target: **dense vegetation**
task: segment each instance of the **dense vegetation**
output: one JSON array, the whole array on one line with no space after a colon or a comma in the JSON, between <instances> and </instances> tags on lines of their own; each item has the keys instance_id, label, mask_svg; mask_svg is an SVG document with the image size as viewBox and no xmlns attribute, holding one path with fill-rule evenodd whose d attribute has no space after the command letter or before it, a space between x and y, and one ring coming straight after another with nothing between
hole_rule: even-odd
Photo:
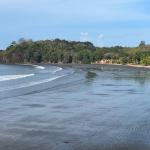
<instances>
[{"instance_id":1,"label":"dense vegetation","mask_svg":"<svg viewBox=\"0 0 150 150\"><path fill-rule=\"evenodd\" d=\"M142 41L138 47L133 47L135 48L117 46L113 47L95 47L92 43L88 42L81 42L69 41L57 39L54 40L36 41L35 42L31 40L20 39L18 42L12 42L10 46L5 49L7 50L0 51L0 62L3 63L42 63L40 62L47 63L101 63L102 61L108 63L112 63L125 64L129 63L136 64L150 65L150 45L146 45L145 42Z\"/></svg>"}]
</instances>

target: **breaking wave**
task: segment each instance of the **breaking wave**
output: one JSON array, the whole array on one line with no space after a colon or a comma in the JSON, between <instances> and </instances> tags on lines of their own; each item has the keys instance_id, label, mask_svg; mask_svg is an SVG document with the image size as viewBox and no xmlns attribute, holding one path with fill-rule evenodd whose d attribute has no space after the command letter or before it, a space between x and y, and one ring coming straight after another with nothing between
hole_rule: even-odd
<instances>
[{"instance_id":1,"label":"breaking wave","mask_svg":"<svg viewBox=\"0 0 150 150\"><path fill-rule=\"evenodd\" d=\"M4 75L0 76L0 81L6 81L19 79L28 77L36 75L34 74L25 74L23 75Z\"/></svg>"},{"instance_id":2,"label":"breaking wave","mask_svg":"<svg viewBox=\"0 0 150 150\"><path fill-rule=\"evenodd\" d=\"M57 69L52 72L55 73L59 71L63 70L63 68L57 67Z\"/></svg>"},{"instance_id":3,"label":"breaking wave","mask_svg":"<svg viewBox=\"0 0 150 150\"><path fill-rule=\"evenodd\" d=\"M44 70L46 68L43 66L35 65L31 65L37 69L40 69Z\"/></svg>"},{"instance_id":4,"label":"breaking wave","mask_svg":"<svg viewBox=\"0 0 150 150\"><path fill-rule=\"evenodd\" d=\"M1 90L0 91L0 92L4 91L17 89L29 87L33 86L38 85L52 81L63 77L67 75L62 75L60 76L54 77L47 79L39 81L27 83L28 84L19 85L14 87Z\"/></svg>"}]
</instances>

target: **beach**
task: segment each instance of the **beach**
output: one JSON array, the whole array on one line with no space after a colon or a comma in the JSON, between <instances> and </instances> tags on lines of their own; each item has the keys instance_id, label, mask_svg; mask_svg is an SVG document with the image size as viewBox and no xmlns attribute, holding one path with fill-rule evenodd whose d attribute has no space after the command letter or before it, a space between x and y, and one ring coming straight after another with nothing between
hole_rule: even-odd
<instances>
[{"instance_id":1,"label":"beach","mask_svg":"<svg viewBox=\"0 0 150 150\"><path fill-rule=\"evenodd\" d=\"M1 86L0 91L0 149L5 150L87 150L146 150L150 149L150 126L149 111L150 103L149 99L150 83L150 70L143 68L138 68L126 66L108 65L58 65L53 65L30 66L12 65L0 65L1 74L0 75L0 82ZM5 72L9 68L10 72Z\"/></svg>"}]
</instances>

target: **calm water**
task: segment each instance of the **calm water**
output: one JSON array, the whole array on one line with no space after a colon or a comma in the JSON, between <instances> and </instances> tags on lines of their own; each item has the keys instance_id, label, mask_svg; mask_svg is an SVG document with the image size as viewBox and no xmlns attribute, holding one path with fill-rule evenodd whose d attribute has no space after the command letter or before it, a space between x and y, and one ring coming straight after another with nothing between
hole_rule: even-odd
<instances>
[{"instance_id":1,"label":"calm water","mask_svg":"<svg viewBox=\"0 0 150 150\"><path fill-rule=\"evenodd\" d=\"M139 69L133 69L118 67L103 67L99 70L89 69L77 69L66 67L62 68L48 65L42 66L0 65L0 150L149 150L150 148L150 71Z\"/></svg>"}]
</instances>

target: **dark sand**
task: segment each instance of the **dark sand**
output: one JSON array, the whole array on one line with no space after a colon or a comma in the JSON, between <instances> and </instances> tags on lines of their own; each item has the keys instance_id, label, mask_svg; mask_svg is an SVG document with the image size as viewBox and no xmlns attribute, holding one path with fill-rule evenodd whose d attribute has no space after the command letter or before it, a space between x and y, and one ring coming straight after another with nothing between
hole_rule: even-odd
<instances>
[{"instance_id":1,"label":"dark sand","mask_svg":"<svg viewBox=\"0 0 150 150\"><path fill-rule=\"evenodd\" d=\"M116 66L112 67L108 66L82 65L73 65L75 72L71 75L51 82L43 85L22 89L8 93L4 93L0 101L0 150L150 150L150 103L149 99L150 83L150 79L149 72L144 69L135 70L135 69L130 70L128 67ZM70 67L70 65L63 65L63 69Z\"/></svg>"}]
</instances>

